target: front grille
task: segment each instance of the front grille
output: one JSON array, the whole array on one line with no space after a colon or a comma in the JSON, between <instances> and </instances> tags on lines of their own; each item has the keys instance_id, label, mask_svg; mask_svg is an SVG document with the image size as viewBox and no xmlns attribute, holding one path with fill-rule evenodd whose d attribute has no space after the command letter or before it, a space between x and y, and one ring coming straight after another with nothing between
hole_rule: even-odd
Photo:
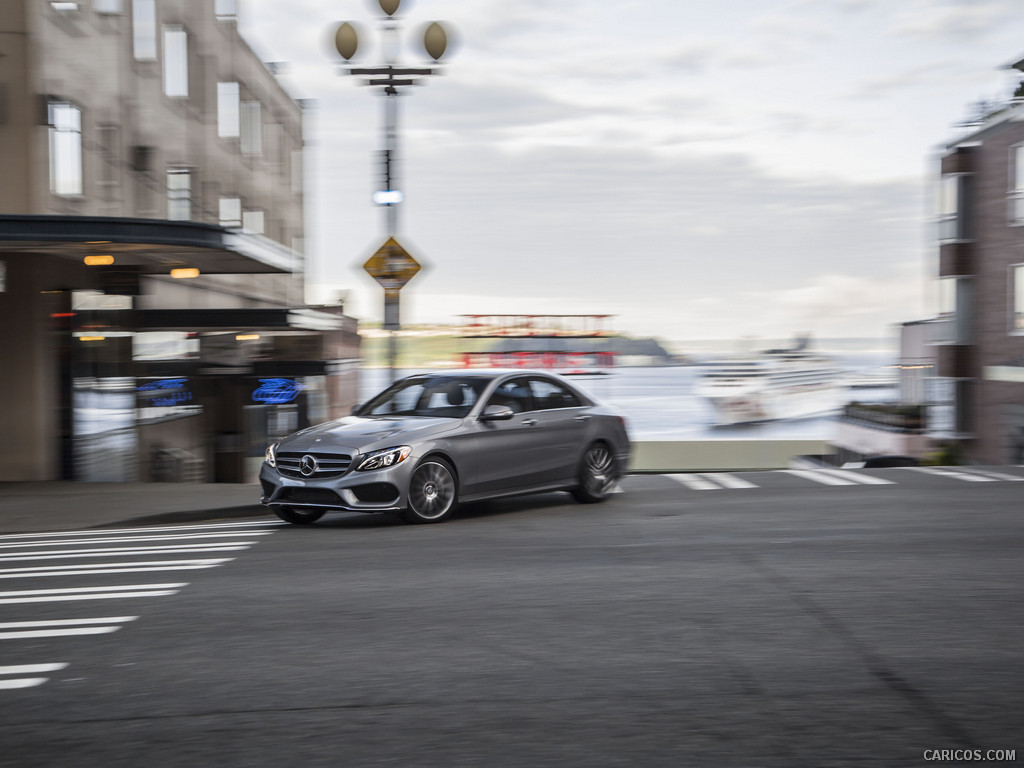
<instances>
[{"instance_id":1,"label":"front grille","mask_svg":"<svg viewBox=\"0 0 1024 768\"><path fill-rule=\"evenodd\" d=\"M347 472L352 462L352 457L346 454L287 452L281 452L276 455L277 467L281 474L291 477L300 478L328 478L341 476ZM310 474L303 474L301 470L303 459L308 456L316 460L316 470Z\"/></svg>"},{"instance_id":2,"label":"front grille","mask_svg":"<svg viewBox=\"0 0 1024 768\"><path fill-rule=\"evenodd\" d=\"M317 488L284 488L275 502L289 502L298 504L341 505L339 497L331 489Z\"/></svg>"}]
</instances>

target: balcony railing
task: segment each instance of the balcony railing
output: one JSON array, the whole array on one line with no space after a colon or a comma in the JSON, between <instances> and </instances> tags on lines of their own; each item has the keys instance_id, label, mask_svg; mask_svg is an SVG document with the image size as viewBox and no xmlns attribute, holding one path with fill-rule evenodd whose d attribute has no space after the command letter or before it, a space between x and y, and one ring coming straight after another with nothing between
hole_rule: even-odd
<instances>
[{"instance_id":1,"label":"balcony railing","mask_svg":"<svg viewBox=\"0 0 1024 768\"><path fill-rule=\"evenodd\" d=\"M924 431L926 427L926 407L922 405L902 405L849 403L843 408L842 420L850 423L877 429L898 432L919 433Z\"/></svg>"}]
</instances>

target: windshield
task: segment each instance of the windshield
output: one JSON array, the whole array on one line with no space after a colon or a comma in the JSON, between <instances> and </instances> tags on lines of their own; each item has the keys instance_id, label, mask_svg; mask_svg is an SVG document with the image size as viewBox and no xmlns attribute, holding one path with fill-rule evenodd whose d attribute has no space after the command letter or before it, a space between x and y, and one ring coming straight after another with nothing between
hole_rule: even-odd
<instances>
[{"instance_id":1,"label":"windshield","mask_svg":"<svg viewBox=\"0 0 1024 768\"><path fill-rule=\"evenodd\" d=\"M468 414L488 383L487 378L475 377L444 376L440 377L413 377L401 380L370 400L356 411L356 415L365 417L414 416L462 418Z\"/></svg>"}]
</instances>

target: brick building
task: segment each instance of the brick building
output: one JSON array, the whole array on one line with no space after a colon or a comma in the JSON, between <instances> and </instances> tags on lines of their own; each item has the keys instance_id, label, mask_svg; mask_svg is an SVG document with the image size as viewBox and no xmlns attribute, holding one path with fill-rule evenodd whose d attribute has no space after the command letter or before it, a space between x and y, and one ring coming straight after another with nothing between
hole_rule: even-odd
<instances>
[{"instance_id":1,"label":"brick building","mask_svg":"<svg viewBox=\"0 0 1024 768\"><path fill-rule=\"evenodd\" d=\"M929 381L929 437L954 445L961 461L984 464L1024 464L1024 100L1014 99L946 147L941 158L938 273L940 304L938 318L932 323L937 375ZM1024 60L1013 66L1024 70Z\"/></svg>"}]
</instances>

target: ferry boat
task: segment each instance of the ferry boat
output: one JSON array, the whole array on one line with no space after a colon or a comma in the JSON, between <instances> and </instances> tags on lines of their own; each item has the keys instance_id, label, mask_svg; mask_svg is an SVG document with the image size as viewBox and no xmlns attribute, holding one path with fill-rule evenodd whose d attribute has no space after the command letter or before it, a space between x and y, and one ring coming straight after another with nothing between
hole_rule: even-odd
<instances>
[{"instance_id":1,"label":"ferry boat","mask_svg":"<svg viewBox=\"0 0 1024 768\"><path fill-rule=\"evenodd\" d=\"M695 386L695 393L709 401L715 412L717 425L728 425L809 417L836 411L842 403L844 391L840 370L831 358L811 350L809 336L798 337L792 347L766 350L749 355L718 358L705 364L705 370Z\"/></svg>"}]
</instances>

